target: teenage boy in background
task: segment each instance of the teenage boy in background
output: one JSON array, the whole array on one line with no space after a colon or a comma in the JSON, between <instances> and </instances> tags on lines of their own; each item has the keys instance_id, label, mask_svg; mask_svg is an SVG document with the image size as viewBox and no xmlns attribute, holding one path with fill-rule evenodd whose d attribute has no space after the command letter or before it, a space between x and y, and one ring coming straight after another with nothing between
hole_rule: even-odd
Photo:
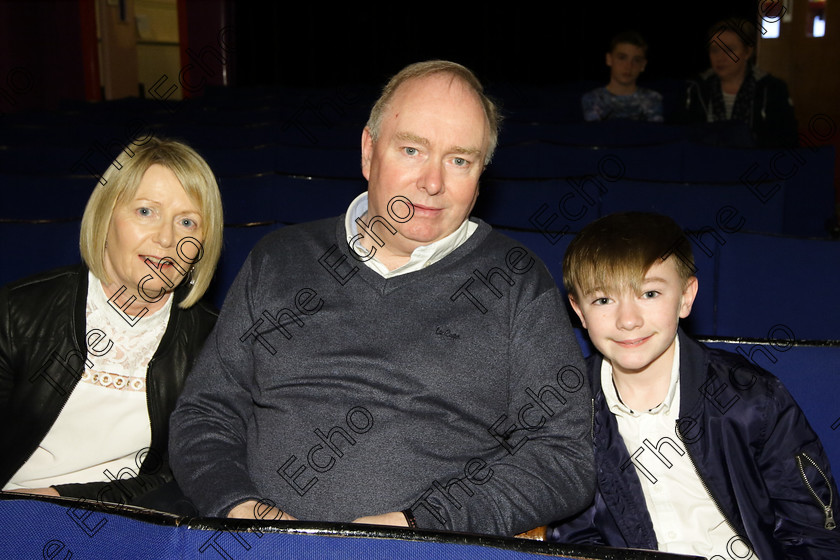
<instances>
[{"instance_id":1,"label":"teenage boy in background","mask_svg":"<svg viewBox=\"0 0 840 560\"><path fill-rule=\"evenodd\" d=\"M648 549L699 555L713 559L836 559L840 549L840 532L832 517L838 493L823 447L795 401L777 378L738 355L708 348L686 336L679 328L679 319L689 316L698 288L691 247L681 228L668 217L640 212L609 215L586 226L570 245L564 258L564 282L571 304L600 354L589 358L588 369L594 400L594 445L597 474L596 498L590 509L549 529L549 540Z\"/></svg>"},{"instance_id":2,"label":"teenage boy in background","mask_svg":"<svg viewBox=\"0 0 840 560\"><path fill-rule=\"evenodd\" d=\"M662 96L658 92L636 86L636 81L646 65L647 44L642 36L634 32L625 32L617 35L612 39L609 50L606 54L606 63L610 70L610 81L606 86L595 89L582 96L582 108L585 121L603 121L619 119L663 122L663 109Z\"/></svg>"}]
</instances>

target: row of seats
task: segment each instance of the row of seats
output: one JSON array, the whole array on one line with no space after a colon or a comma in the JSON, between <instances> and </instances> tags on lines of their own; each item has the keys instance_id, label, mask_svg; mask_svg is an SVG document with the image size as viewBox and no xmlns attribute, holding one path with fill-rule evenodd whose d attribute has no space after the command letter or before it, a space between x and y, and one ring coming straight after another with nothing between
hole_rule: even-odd
<instances>
[{"instance_id":1,"label":"row of seats","mask_svg":"<svg viewBox=\"0 0 840 560\"><path fill-rule=\"evenodd\" d=\"M47 122L39 122L37 115L28 115L24 122L6 122L0 132L0 146L41 146L46 145L73 147L79 150L95 144L108 144L115 140L124 144L136 137L152 132L161 135L193 139L197 148L222 148L237 149L273 144L344 148L357 148L367 115L355 115L350 119L336 112L325 112L317 119L305 119L308 113L288 113L274 110L254 113L239 111L221 113L171 113L160 111L135 115L116 111L111 115L94 114L65 119L50 117ZM502 126L499 142L501 147L533 142L544 142L572 146L650 146L685 141L724 146L749 145L749 134L744 125L727 123L688 125L619 121L599 123L553 123L536 120L518 121L507 120ZM229 134L232 127L236 129L236 135Z\"/></svg>"},{"instance_id":2,"label":"row of seats","mask_svg":"<svg viewBox=\"0 0 840 560\"><path fill-rule=\"evenodd\" d=\"M832 147L768 150L726 148L704 144L700 134L723 137L738 132L731 127L685 127L644 123L562 123L515 118L507 122L496 157L483 178L475 215L528 240L554 271L562 255L556 249L593 218L622 210L647 210L668 214L693 233L702 287L692 325L696 333L762 336L768 325L762 315L751 310L733 316L760 317L758 325L732 324L721 299L728 294L717 286L751 286L754 270L742 270L743 278L717 278L729 269L726 255L739 255L737 239L750 239L746 232L820 237L825 235L824 223L833 215L834 197L832 181L835 155ZM22 258L4 269L4 281L16 277L21 266L33 272L59 262L40 257L58 253L76 261L75 236L45 236L49 228L69 228L80 216L98 174L106 169L129 129L176 135L199 147L219 177L230 241L242 244L225 259L213 298L220 303L229 281L260 228L233 227L264 221L266 228L337 215L365 186L359 170L359 135L364 107L376 92L351 88L329 92L322 89L254 92L253 103L243 103L243 91L218 90L202 98L173 104L147 100L126 100L74 107L55 114L13 115L0 140L0 192L6 202L0 210L0 221L66 220L70 222L43 224L36 235L37 251L16 234L4 235L1 241ZM810 256L801 264L810 286L823 263L834 261L835 244L756 236L777 243L818 247L793 253ZM777 248L769 242L753 255L764 258L755 264L771 278L786 277L792 269L783 258L772 258ZM808 319L798 332L805 338L840 338L833 329L824 329L819 320L827 315L803 303ZM504 94L521 101L540 93L515 89ZM29 228L30 224L4 223L2 229ZM284 135L288 142L278 144L270 134ZM771 313L779 305L769 302Z\"/></svg>"},{"instance_id":3,"label":"row of seats","mask_svg":"<svg viewBox=\"0 0 840 560\"><path fill-rule=\"evenodd\" d=\"M521 138L514 141L503 131L496 153L486 172L489 176L507 178L552 178L590 175L607 172L636 179L690 182L703 181L735 182L745 175L754 181L761 172L783 180L822 169L826 160L833 162L833 149L808 145L795 149L764 149L728 147L697 141L684 128L642 123L591 123L572 126L526 125L518 127ZM303 171L309 175L352 177L358 176L362 123L341 127L321 125L294 126L271 122L255 126L237 126L234 134L230 127L199 125L181 127L170 124L132 128L132 133L95 127L86 134L84 127L47 126L3 129L10 138L0 139L0 170L27 174L86 174L88 164L101 172L124 147L131 148L132 138L145 138L152 134L183 139L215 163L229 166L216 172L221 175L246 175L271 171L285 173ZM645 131L662 133L664 137L652 142L643 140ZM251 159L237 164L246 152L256 152ZM26 141L26 130L34 133L31 141ZM758 165L760 173L750 173L753 164ZM323 150L324 157L316 159Z\"/></svg>"},{"instance_id":4,"label":"row of seats","mask_svg":"<svg viewBox=\"0 0 840 560\"><path fill-rule=\"evenodd\" d=\"M840 243L835 241L749 233L706 232L688 232L692 245L699 286L699 290L691 316L682 322L688 332L697 335L767 338L780 325L797 340L840 340L840 300L831 296L836 289L836 280L840 275ZM538 254L562 289L562 260L569 243L574 236L573 232L556 235L526 231L501 229L507 234Z\"/></svg>"},{"instance_id":5,"label":"row of seats","mask_svg":"<svg viewBox=\"0 0 840 560\"><path fill-rule=\"evenodd\" d=\"M512 142L504 132L493 160L486 173L493 178L555 178L608 173L635 179L687 182L709 181L736 182L743 176L752 181L763 174L780 179L817 175L835 160L832 147L805 146L795 149L734 148L695 141L683 128L645 123L590 123L578 125L549 126L528 124L519 127L522 138ZM172 124L132 128L140 138L153 134L184 139L216 164L225 166L216 172L221 175L246 175L265 172L295 173L302 172L308 175L342 177L358 177L362 123L340 127L322 125L288 126L295 134L287 134L280 122L254 126L238 126L233 134L229 126L192 125L183 128ZM100 173L134 136L119 130L100 130L99 126L85 135L83 127L35 126L37 133L30 143L23 132L10 127L4 129L10 138L0 140L0 170L25 174L86 174L88 164ZM662 132L664 137L652 142L644 141L645 132ZM587 130L589 138L582 138Z\"/></svg>"},{"instance_id":6,"label":"row of seats","mask_svg":"<svg viewBox=\"0 0 840 560\"><path fill-rule=\"evenodd\" d=\"M782 151L712 147L697 143L676 142L646 146L580 146L534 141L499 146L491 163L483 174L486 179L555 179L585 176L601 176L607 179L627 179L689 183L708 182L735 183L743 181L749 183L772 180L793 180L803 185L816 180L821 192L831 191L831 175L835 156L833 147L801 148ZM343 178L360 177L360 137L353 146L342 147L295 144L254 144L234 148L212 147L197 147L218 176L244 176L267 173ZM66 176L102 174L125 145L115 142L68 146L49 144L8 146L0 150L0 168L4 173L30 176L51 175ZM178 136L192 145L198 144L193 136Z\"/></svg>"},{"instance_id":7,"label":"row of seats","mask_svg":"<svg viewBox=\"0 0 840 560\"><path fill-rule=\"evenodd\" d=\"M840 300L832 296L840 273L840 243L834 241L738 232L707 231L689 233L695 256L700 289L691 315L684 323L687 330L696 335L731 336L766 338L776 329L794 333L795 340L840 340ZM79 221L41 223L23 222L0 222L0 250L10 264L1 270L0 285L47 268L79 262L78 243ZM250 250L261 237L284 225L276 221L226 227L223 252L216 279L208 295L217 306L221 306L228 288ZM540 257L562 289L562 258L575 232L559 233L539 232L499 228L504 233L514 238Z\"/></svg>"},{"instance_id":8,"label":"row of seats","mask_svg":"<svg viewBox=\"0 0 840 560\"><path fill-rule=\"evenodd\" d=\"M298 176L360 180L359 134L377 90L368 86L349 85L337 88L213 88L202 97L179 102L150 99L128 99L92 104L70 104L60 111L8 115L0 132L0 191L21 214L14 218L41 218L39 209L16 199L23 183L35 193L51 182L60 190L73 190L72 177L96 177L133 136L151 133L181 138L198 148L223 182L258 175ZM748 230L807 236L825 236L825 224L834 216L834 150L832 146L814 147L827 125L823 123L803 136L803 147L795 150L761 150L728 147L745 144L745 125L680 125L632 122L584 123L558 119L551 108L569 95L576 96L597 84L571 84L552 91L515 84L497 84L495 88L506 117L496 156L484 176L485 191L495 182L523 181L514 186L526 193L531 189L524 181L547 182L537 187L543 191L558 183L557 198L570 188L565 183L587 177L609 183L619 180L637 181L640 198L678 199L685 189L671 186L687 184L702 199L724 206L723 196L741 211L743 191L751 189L761 198L773 195L772 205L784 204L782 222L775 219L776 208L768 208L766 222L751 220ZM599 204L611 207L610 198L632 197L632 191L618 188ZM497 223L518 227L531 227L507 218ZM482 197L487 211L492 213L489 197ZM524 193L524 208L534 205ZM64 208L78 207L71 199ZM665 200L663 208L674 206Z\"/></svg>"},{"instance_id":9,"label":"row of seats","mask_svg":"<svg viewBox=\"0 0 840 560\"><path fill-rule=\"evenodd\" d=\"M168 98L165 91L158 89L147 92L148 98L128 98L95 103L67 100L50 121L106 123L115 114L149 115L169 114L168 122L185 122L199 114L202 122L252 124L270 120L293 118L302 122L320 122L328 118L336 122L364 122L380 91L379 86L368 84L343 84L335 87L260 86L206 87L202 96L176 102ZM581 96L586 92L604 83L586 81L559 85L512 83L488 84L486 90L500 107L506 122L527 122L574 123L582 121ZM666 116L677 111L684 103L684 81L663 82L656 84L641 84L654 89L666 90L665 101ZM11 115L9 122L13 124L23 120Z\"/></svg>"},{"instance_id":10,"label":"row of seats","mask_svg":"<svg viewBox=\"0 0 840 560\"><path fill-rule=\"evenodd\" d=\"M825 235L825 224L832 214L831 193L826 189L823 197L802 198L802 193L814 189L815 181L806 186L795 180L755 180L744 183L645 181L621 178L608 170L601 174L561 179L483 179L475 214L493 225L540 231L573 231L592 218L622 210L654 211L670 215L686 230L722 229L726 231L746 231L820 237ZM357 194L366 188L363 178L310 177L304 173L306 157L296 160L302 172L290 174L220 175L219 180L227 223L234 224L268 220L292 223L340 213ZM86 176L27 175L0 172L0 190L6 203L0 211L0 219L52 220L80 217L97 178ZM259 151L244 151L240 159L236 153L229 156L232 163L255 169L261 169L253 160L260 157ZM217 161L214 168L224 170L225 166Z\"/></svg>"},{"instance_id":11,"label":"row of seats","mask_svg":"<svg viewBox=\"0 0 840 560\"><path fill-rule=\"evenodd\" d=\"M719 183L695 184L646 182L631 180L608 181L599 176L558 180L489 180L483 184L474 214L495 226L551 232L576 231L593 219L619 211L649 211L668 215L685 229L696 230L750 231L768 233L789 233L798 222L787 211L785 201L791 186L784 182L760 183L753 190L741 184Z\"/></svg>"},{"instance_id":12,"label":"row of seats","mask_svg":"<svg viewBox=\"0 0 840 560\"><path fill-rule=\"evenodd\" d=\"M595 217L619 210L644 210L657 211L670 215L685 228L700 230L709 227L784 234L788 223L785 202L791 186L786 182L759 183L750 188L742 184L695 184L643 182L631 180L609 181L598 176L558 180L487 180L481 182L480 193L474 214L495 226L542 231L573 231ZM363 178L344 179L271 174L219 178L226 223L234 224L268 220L294 223L342 213L352 199L367 187ZM96 183L95 177L73 177L26 176L0 173L0 185L6 203L0 211L0 219L49 220L79 218Z\"/></svg>"},{"instance_id":13,"label":"row of seats","mask_svg":"<svg viewBox=\"0 0 840 560\"><path fill-rule=\"evenodd\" d=\"M338 87L304 88L289 87L259 88L208 88L203 96L176 102L151 93L148 99L129 98L95 103L69 102L58 111L30 112L6 115L0 134L0 146L31 145L42 147L45 143L83 148L94 143L107 144L114 139L123 143L136 134L147 130L193 139L199 147L242 148L274 143L328 146L349 148L357 146L361 130L379 90L368 85L345 85ZM503 121L501 145L538 141L584 146L652 145L683 140L700 141L717 145L750 145L751 138L744 124L686 125L633 122L582 123L579 100L582 93L600 84L590 82L553 87L547 86L533 87L522 84L500 84L488 90L500 102ZM666 112L674 112L684 101L682 82L669 82L661 87L668 91ZM827 139L832 122L804 123L800 126L814 136L809 143ZM233 126L237 134L229 134ZM667 103L677 97L679 102Z\"/></svg>"},{"instance_id":14,"label":"row of seats","mask_svg":"<svg viewBox=\"0 0 840 560\"><path fill-rule=\"evenodd\" d=\"M220 178L219 183L226 224L239 224L263 221L276 221L284 223L299 223L343 213L353 199L367 188L364 179L324 179L270 174L256 176ZM5 204L0 209L0 221L67 220L80 218L96 182L94 177L61 177L8 175L0 173L0 192L4 193Z\"/></svg>"},{"instance_id":15,"label":"row of seats","mask_svg":"<svg viewBox=\"0 0 840 560\"><path fill-rule=\"evenodd\" d=\"M826 236L826 224L834 215L833 171L835 158L833 146L785 151L726 149L681 142L648 147L601 148L567 146L537 142L499 148L497 157L485 173L479 205L493 223L527 228L532 211L544 202L555 208L568 195L579 199L566 204L570 216L579 216L585 207L600 204L610 209L628 204L656 206L686 215L698 200L704 206L695 218L689 218L683 227L700 227L715 219L707 207L731 206L747 216L752 209L763 208L746 226L747 230L805 236ZM116 145L81 150L77 147L52 147L17 146L0 151L0 192L7 201L2 218L40 219L78 216L79 200L85 201L97 177L108 168ZM244 149L207 148L202 152L225 188L261 189L266 194L272 184L284 186L294 177L349 180L352 184L361 179L359 148L335 148L294 145L267 145ZM324 189L334 187L339 183L321 180ZM496 206L496 199L505 199L505 204ZM680 199L686 208L680 209Z\"/></svg>"},{"instance_id":16,"label":"row of seats","mask_svg":"<svg viewBox=\"0 0 840 560\"><path fill-rule=\"evenodd\" d=\"M591 560L668 560L676 557L670 554L648 551L550 543L530 540L425 530L421 532L391 528L320 522L276 522L177 517L129 507L63 498L48 499L10 494L0 496L0 523L4 529L0 545L0 557L59 559L82 558L130 558L136 560L172 559L199 560L220 558L258 560L282 557L322 559L351 558L419 560L429 558L444 560L542 560L546 558Z\"/></svg>"}]
</instances>

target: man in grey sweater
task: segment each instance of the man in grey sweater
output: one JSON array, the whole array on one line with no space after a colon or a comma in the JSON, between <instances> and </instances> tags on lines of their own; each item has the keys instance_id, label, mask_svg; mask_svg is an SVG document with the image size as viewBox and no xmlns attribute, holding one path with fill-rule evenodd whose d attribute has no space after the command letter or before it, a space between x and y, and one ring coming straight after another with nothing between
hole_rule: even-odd
<instances>
[{"instance_id":1,"label":"man in grey sweater","mask_svg":"<svg viewBox=\"0 0 840 560\"><path fill-rule=\"evenodd\" d=\"M538 257L478 219L468 218L478 194L478 180L496 145L499 116L471 71L448 61L431 61L406 67L387 84L362 134L362 170L369 187L341 217L281 229L262 239L249 256L227 296L217 324L194 367L171 421L171 464L179 484L203 514L231 517L355 522L511 535L581 511L592 498L594 480L589 389L581 356L556 284Z\"/></svg>"}]
</instances>

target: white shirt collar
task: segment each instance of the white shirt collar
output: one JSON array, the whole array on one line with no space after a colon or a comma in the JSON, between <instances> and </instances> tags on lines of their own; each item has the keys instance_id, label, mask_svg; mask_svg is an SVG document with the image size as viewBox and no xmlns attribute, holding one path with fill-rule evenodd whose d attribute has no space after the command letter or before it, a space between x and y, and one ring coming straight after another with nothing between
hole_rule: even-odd
<instances>
[{"instance_id":1,"label":"white shirt collar","mask_svg":"<svg viewBox=\"0 0 840 560\"><path fill-rule=\"evenodd\" d=\"M366 265L386 278L416 271L431 265L447 256L461 245L474 233L479 225L467 219L451 234L439 240L423 246L417 247L412 253L407 263L391 271L376 259L375 255L371 258L364 261ZM355 220L363 216L368 211L368 193L364 192L354 199L349 206L345 216L345 230L348 244L358 233L358 227ZM361 256L365 256L364 248L360 247L357 253ZM387 238L383 237L383 241L387 244ZM351 246L351 250L355 250L355 246Z\"/></svg>"},{"instance_id":2,"label":"white shirt collar","mask_svg":"<svg viewBox=\"0 0 840 560\"><path fill-rule=\"evenodd\" d=\"M621 414L633 416L638 416L642 413L631 409L622 402L615 386L613 378L613 369L611 364L608 360L604 359L601 366L601 386L609 409L615 414ZM679 337L675 337L675 347L668 391L665 398L662 403L646 412L655 414L661 411L669 413L674 403L679 383L679 374L680 354Z\"/></svg>"}]
</instances>

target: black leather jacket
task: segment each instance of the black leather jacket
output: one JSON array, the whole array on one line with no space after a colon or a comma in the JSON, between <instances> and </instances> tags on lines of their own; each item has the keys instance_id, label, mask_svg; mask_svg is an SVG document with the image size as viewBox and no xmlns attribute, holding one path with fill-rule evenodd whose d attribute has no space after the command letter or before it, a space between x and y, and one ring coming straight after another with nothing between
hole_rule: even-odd
<instances>
[{"instance_id":1,"label":"black leather jacket","mask_svg":"<svg viewBox=\"0 0 840 560\"><path fill-rule=\"evenodd\" d=\"M53 270L10 283L0 289L0 450L0 488L26 462L49 431L76 385L83 370L88 342L94 349L102 335L86 332L85 316L89 272L83 264ZM173 478L167 460L169 418L194 360L215 323L218 313L210 306L200 302L188 309L181 309L176 305L185 295L185 290L176 290L167 329L147 368L146 391L151 430L151 445L138 459L141 464L135 473L117 473L117 481L55 486L61 495L111 502L132 504L145 494Z\"/></svg>"}]
</instances>

